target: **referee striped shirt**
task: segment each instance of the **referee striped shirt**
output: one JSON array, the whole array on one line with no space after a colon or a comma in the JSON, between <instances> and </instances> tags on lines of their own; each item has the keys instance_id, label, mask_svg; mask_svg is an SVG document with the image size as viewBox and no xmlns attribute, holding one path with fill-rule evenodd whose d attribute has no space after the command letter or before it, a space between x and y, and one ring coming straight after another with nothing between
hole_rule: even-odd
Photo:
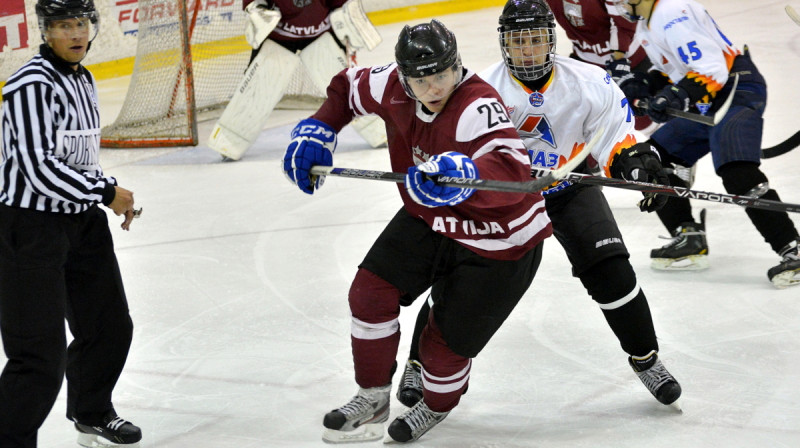
<instances>
[{"instance_id":1,"label":"referee striped shirt","mask_svg":"<svg viewBox=\"0 0 800 448\"><path fill-rule=\"evenodd\" d=\"M0 164L0 203L13 207L68 214L79 213L98 203L110 203L114 196L115 178L104 176L99 162L100 121L95 80L82 65L75 71L64 62L56 60L48 46L43 45L40 52L8 79L2 90L3 102L2 127L2 160Z\"/></svg>"}]
</instances>

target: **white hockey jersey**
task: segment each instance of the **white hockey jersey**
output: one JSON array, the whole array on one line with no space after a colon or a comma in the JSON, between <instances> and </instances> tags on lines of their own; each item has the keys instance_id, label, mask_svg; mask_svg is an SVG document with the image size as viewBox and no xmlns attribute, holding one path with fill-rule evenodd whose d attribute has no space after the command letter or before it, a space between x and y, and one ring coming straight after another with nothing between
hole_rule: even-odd
<instances>
[{"instance_id":1,"label":"white hockey jersey","mask_svg":"<svg viewBox=\"0 0 800 448\"><path fill-rule=\"evenodd\" d=\"M564 164L582 149L598 130L603 129L604 133L592 150L591 156L596 160L606 176L610 177L609 167L614 155L623 149L635 145L634 126L634 117L624 94L605 71L593 65L562 56L556 54L553 70L547 83L538 91L532 91L512 76L503 62L495 63L479 75L498 90L519 133L530 153L533 166L554 169ZM546 192L550 193L564 188L569 185L562 182L550 187Z\"/></svg>"},{"instance_id":2,"label":"white hockey jersey","mask_svg":"<svg viewBox=\"0 0 800 448\"><path fill-rule=\"evenodd\" d=\"M735 57L741 53L721 31L702 5L693 0L661 0L655 3L649 21L638 21L636 32L654 68L666 73L674 84L687 77L703 85L712 96L721 90L727 81Z\"/></svg>"}]
</instances>

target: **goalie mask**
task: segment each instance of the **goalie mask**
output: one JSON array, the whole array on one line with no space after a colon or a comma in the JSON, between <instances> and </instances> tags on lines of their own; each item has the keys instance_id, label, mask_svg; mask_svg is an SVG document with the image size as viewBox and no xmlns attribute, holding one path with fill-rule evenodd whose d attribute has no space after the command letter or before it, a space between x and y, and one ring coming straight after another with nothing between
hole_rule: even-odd
<instances>
[{"instance_id":1,"label":"goalie mask","mask_svg":"<svg viewBox=\"0 0 800 448\"><path fill-rule=\"evenodd\" d=\"M96 36L99 29L99 15L92 0L38 0L35 8L42 39L47 42L47 33L88 33L90 43ZM52 22L57 22L57 28L51 27ZM78 19L69 23L68 19Z\"/></svg>"},{"instance_id":2,"label":"goalie mask","mask_svg":"<svg viewBox=\"0 0 800 448\"><path fill-rule=\"evenodd\" d=\"M398 65L397 69L400 82L408 95L413 99L417 100L430 86L441 86L444 82L451 91L461 82L463 75L461 59L457 49L455 35L438 20L434 19L429 23L412 26L406 25L401 32L395 47L395 58Z\"/></svg>"},{"instance_id":3,"label":"goalie mask","mask_svg":"<svg viewBox=\"0 0 800 448\"><path fill-rule=\"evenodd\" d=\"M525 81L534 81L550 73L553 67L556 45L555 19L553 14L544 0L509 0L504 7L499 20L499 40L503 57L506 65L516 78Z\"/></svg>"}]
</instances>

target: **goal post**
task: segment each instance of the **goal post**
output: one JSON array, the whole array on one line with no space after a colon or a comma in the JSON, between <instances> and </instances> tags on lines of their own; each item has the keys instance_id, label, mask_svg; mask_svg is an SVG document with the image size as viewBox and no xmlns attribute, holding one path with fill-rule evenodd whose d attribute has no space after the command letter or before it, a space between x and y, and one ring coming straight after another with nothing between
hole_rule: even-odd
<instances>
[{"instance_id":1,"label":"goal post","mask_svg":"<svg viewBox=\"0 0 800 448\"><path fill-rule=\"evenodd\" d=\"M207 136L198 136L198 121L218 118L233 95L249 63L251 50L244 37L245 17L240 0L138 0L138 21L137 47L133 70L125 99L116 120L101 130L101 146L115 148L190 146L196 145ZM315 109L324 99L324 94L311 83L302 66L298 68L283 99L278 108Z\"/></svg>"}]
</instances>

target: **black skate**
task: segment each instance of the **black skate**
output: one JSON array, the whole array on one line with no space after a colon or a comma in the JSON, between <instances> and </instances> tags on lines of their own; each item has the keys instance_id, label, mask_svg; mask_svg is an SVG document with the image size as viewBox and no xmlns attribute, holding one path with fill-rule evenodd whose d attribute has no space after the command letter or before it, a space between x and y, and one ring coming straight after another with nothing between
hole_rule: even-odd
<instances>
[{"instance_id":1,"label":"black skate","mask_svg":"<svg viewBox=\"0 0 800 448\"><path fill-rule=\"evenodd\" d=\"M330 443L347 443L377 440L383 438L383 423L388 420L390 410L389 405L391 389L391 383L384 386L366 389L360 388L355 396L345 405L326 414L322 423L326 429L323 434L323 441Z\"/></svg>"},{"instance_id":2,"label":"black skate","mask_svg":"<svg viewBox=\"0 0 800 448\"><path fill-rule=\"evenodd\" d=\"M388 429L389 436L393 441L405 443L415 441L445 418L450 412L435 412L428 408L424 401L420 400L418 403L396 418L390 425Z\"/></svg>"},{"instance_id":3,"label":"black skate","mask_svg":"<svg viewBox=\"0 0 800 448\"><path fill-rule=\"evenodd\" d=\"M678 410L682 410L678 401L682 391L680 385L670 373L665 368L655 351L651 351L647 356L641 358L637 357L629 357L629 363L641 381L658 401L665 405L670 405L674 407Z\"/></svg>"},{"instance_id":4,"label":"black skate","mask_svg":"<svg viewBox=\"0 0 800 448\"><path fill-rule=\"evenodd\" d=\"M397 399L404 405L409 408L413 406L423 398L423 389L421 375L421 366L419 362L410 358L406 364L396 395Z\"/></svg>"},{"instance_id":5,"label":"black skate","mask_svg":"<svg viewBox=\"0 0 800 448\"><path fill-rule=\"evenodd\" d=\"M689 222L683 223L674 231L670 242L661 248L651 250L651 268L658 270L700 270L708 268L708 255L709 251L705 231L705 209L700 212L701 223Z\"/></svg>"},{"instance_id":6,"label":"black skate","mask_svg":"<svg viewBox=\"0 0 800 448\"><path fill-rule=\"evenodd\" d=\"M103 424L95 426L83 424L79 422L75 421L75 427L78 432L78 444L84 447L94 448L123 446L127 448L137 448L142 437L141 429L130 422L118 417L114 410L109 410L102 420Z\"/></svg>"},{"instance_id":7,"label":"black skate","mask_svg":"<svg viewBox=\"0 0 800 448\"><path fill-rule=\"evenodd\" d=\"M793 241L785 246L780 252L782 259L781 263L768 270L768 277L775 287L781 289L795 285L800 285L800 255L798 252L798 247L800 241Z\"/></svg>"}]
</instances>

